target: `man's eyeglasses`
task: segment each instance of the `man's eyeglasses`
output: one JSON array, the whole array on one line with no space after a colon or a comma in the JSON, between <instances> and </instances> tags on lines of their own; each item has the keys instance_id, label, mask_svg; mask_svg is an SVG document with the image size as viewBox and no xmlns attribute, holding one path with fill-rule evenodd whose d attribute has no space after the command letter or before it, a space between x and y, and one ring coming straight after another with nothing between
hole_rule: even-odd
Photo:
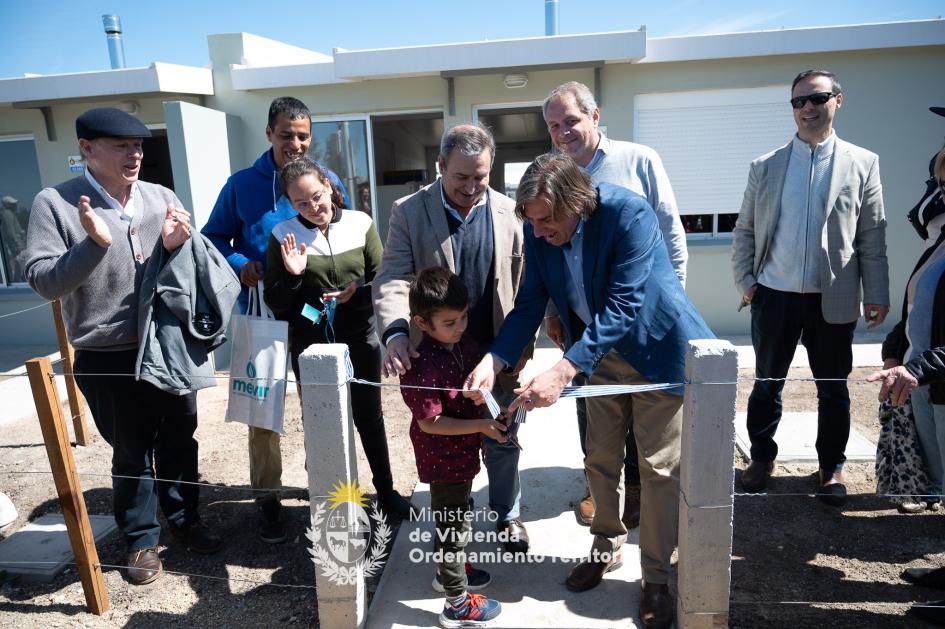
<instances>
[{"instance_id":1,"label":"man's eyeglasses","mask_svg":"<svg viewBox=\"0 0 945 629\"><path fill-rule=\"evenodd\" d=\"M819 92L813 94L791 98L790 101L791 104L794 109L799 109L804 107L808 101L817 106L823 105L838 94L831 92Z\"/></svg>"}]
</instances>

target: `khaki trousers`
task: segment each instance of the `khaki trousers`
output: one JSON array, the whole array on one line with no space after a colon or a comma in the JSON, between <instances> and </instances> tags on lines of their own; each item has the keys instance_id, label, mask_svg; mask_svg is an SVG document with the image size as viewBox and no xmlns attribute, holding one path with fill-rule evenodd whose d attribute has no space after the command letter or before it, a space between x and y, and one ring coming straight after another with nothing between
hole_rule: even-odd
<instances>
[{"instance_id":1,"label":"khaki trousers","mask_svg":"<svg viewBox=\"0 0 945 629\"><path fill-rule=\"evenodd\" d=\"M663 584L668 583L671 557L676 543L678 522L680 437L683 398L664 390L638 393L587 398L587 426L585 466L590 491L595 501L596 511L590 531L595 536L592 549L598 553L613 553L619 551L626 538L627 531L621 520L624 486L623 477L626 433L632 429L637 443L641 483L641 517L639 543L643 578L646 583ZM588 384L650 384L615 351L610 351L590 379Z\"/></svg>"},{"instance_id":2,"label":"khaki trousers","mask_svg":"<svg viewBox=\"0 0 945 629\"><path fill-rule=\"evenodd\" d=\"M265 429L249 426L248 436L250 476L251 486L255 489L273 489L272 494L257 493L256 500L264 499L271 495L277 495L281 485L282 464L279 433Z\"/></svg>"}]
</instances>

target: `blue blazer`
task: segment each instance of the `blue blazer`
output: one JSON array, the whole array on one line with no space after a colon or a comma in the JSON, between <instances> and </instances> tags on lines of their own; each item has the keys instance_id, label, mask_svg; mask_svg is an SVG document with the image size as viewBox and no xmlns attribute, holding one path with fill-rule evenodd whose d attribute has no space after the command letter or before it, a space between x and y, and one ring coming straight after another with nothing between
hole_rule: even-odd
<instances>
[{"instance_id":1,"label":"blue blazer","mask_svg":"<svg viewBox=\"0 0 945 629\"><path fill-rule=\"evenodd\" d=\"M543 318L548 299L553 301L563 323L567 358L589 377L609 351L614 349L635 369L652 383L683 381L686 347L689 340L716 338L685 294L671 265L655 214L644 198L624 188L608 184L597 186L598 206L584 224L583 251L583 269L586 297L593 320L579 339L571 338L570 308L567 299L567 267L560 248L535 237L531 224L525 223L525 278L516 297L514 308L507 317L490 351L510 365L515 365L524 348L533 338ZM682 396L682 387L670 391Z\"/></svg>"}]
</instances>

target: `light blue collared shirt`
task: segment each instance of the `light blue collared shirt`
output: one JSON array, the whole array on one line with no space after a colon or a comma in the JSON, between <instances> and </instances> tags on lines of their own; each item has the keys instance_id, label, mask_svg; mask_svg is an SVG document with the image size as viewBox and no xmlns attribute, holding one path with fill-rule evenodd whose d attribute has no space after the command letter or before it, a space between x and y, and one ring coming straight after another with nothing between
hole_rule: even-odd
<instances>
[{"instance_id":1,"label":"light blue collared shirt","mask_svg":"<svg viewBox=\"0 0 945 629\"><path fill-rule=\"evenodd\" d=\"M582 218L578 223L574 233L569 241L561 246L562 253L568 272L565 281L568 304L586 325L590 325L592 318L586 296L583 271L583 232L584 222Z\"/></svg>"}]
</instances>

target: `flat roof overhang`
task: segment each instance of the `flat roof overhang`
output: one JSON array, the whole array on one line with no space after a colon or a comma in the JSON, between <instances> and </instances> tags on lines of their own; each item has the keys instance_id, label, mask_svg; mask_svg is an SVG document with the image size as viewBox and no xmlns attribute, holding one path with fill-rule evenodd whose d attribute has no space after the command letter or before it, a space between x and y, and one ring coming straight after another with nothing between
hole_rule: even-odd
<instances>
[{"instance_id":1,"label":"flat roof overhang","mask_svg":"<svg viewBox=\"0 0 945 629\"><path fill-rule=\"evenodd\" d=\"M9 103L15 108L37 108L78 102L155 97L165 95L210 95L214 93L211 69L163 63L154 63L147 67L114 69L98 71L50 75L39 75L0 79L0 103Z\"/></svg>"}]
</instances>

